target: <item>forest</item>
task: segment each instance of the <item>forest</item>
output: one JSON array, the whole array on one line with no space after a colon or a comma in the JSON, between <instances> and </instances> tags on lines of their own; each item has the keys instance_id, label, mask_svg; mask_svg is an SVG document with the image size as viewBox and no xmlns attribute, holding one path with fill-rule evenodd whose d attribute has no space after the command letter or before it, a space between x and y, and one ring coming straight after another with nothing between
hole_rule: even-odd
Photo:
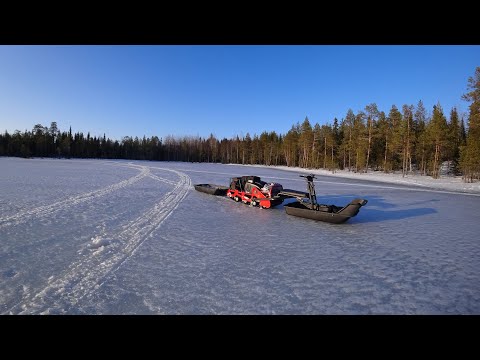
<instances>
[{"instance_id":1,"label":"forest","mask_svg":"<svg viewBox=\"0 0 480 360\"><path fill-rule=\"evenodd\" d=\"M400 172L404 175L413 173L439 178L441 163L450 161L452 173L463 176L464 181L469 182L480 180L480 67L476 67L474 76L468 79L468 92L461 97L470 103L467 124L454 107L446 114L440 103L435 104L431 112L426 109L421 100L415 105L404 104L400 109L395 104L386 112L380 110L375 103L366 105L364 109L355 113L350 108L343 119L336 118L325 124L311 123L308 117L294 124L286 134L278 134L274 131L240 137L218 139L212 134L206 138L195 136L176 137L171 135L161 138L155 136L142 138L126 136L119 141L100 136L85 135L81 132L61 131L55 121L48 127L37 123L31 131L15 131L12 135L6 131L0 135L0 156L124 159L168 161L211 162L246 164L281 165L330 170L344 169L356 172L381 171L386 172Z\"/></svg>"}]
</instances>

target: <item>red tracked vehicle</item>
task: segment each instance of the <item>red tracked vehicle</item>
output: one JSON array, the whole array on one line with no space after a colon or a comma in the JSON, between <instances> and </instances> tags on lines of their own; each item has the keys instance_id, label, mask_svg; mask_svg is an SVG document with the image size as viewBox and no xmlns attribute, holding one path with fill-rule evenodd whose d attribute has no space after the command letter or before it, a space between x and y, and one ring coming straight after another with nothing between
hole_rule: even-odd
<instances>
[{"instance_id":1,"label":"red tracked vehicle","mask_svg":"<svg viewBox=\"0 0 480 360\"><path fill-rule=\"evenodd\" d=\"M237 202L241 201L246 204L254 206L259 206L266 209L282 204L285 199L290 198L297 198L299 201L303 198L309 197L307 193L283 188L281 184L272 182L268 183L262 180L257 176L241 176L231 178L229 187L212 184L196 184L194 188L198 191L213 195L222 196L227 196Z\"/></svg>"},{"instance_id":2,"label":"red tracked vehicle","mask_svg":"<svg viewBox=\"0 0 480 360\"><path fill-rule=\"evenodd\" d=\"M282 203L284 198L279 196L279 193L283 191L282 185L277 183L268 183L262 180L257 176L242 176L231 178L229 189L228 188L226 195L237 202L241 201L246 204L254 206L259 206L266 209L273 207Z\"/></svg>"}]
</instances>

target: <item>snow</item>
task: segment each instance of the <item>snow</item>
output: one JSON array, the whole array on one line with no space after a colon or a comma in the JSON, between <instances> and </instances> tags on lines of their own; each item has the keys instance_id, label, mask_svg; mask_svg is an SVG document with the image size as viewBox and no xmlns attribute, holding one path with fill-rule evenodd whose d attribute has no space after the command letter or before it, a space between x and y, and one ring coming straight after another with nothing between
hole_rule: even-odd
<instances>
[{"instance_id":1,"label":"snow","mask_svg":"<svg viewBox=\"0 0 480 360\"><path fill-rule=\"evenodd\" d=\"M298 173L306 173L325 176L326 177L367 180L377 182L399 184L412 185L435 189L449 190L455 192L461 192L476 193L480 194L480 182L470 183L465 183L461 176L450 176L445 175L440 177L439 179L435 179L430 176L424 176L416 174L409 174L404 176L400 173L386 173L379 171L371 171L366 173L354 172L346 170L336 170L334 174L332 171L321 169L315 169L281 166L268 166L268 168L275 168L287 171L292 171ZM260 165L248 165L255 167L260 167L264 168L266 166Z\"/></svg>"},{"instance_id":2,"label":"snow","mask_svg":"<svg viewBox=\"0 0 480 360\"><path fill-rule=\"evenodd\" d=\"M450 178L436 180L420 177L403 178L397 175L337 173L333 176L317 170L213 164L133 161L34 159L0 158L0 313L7 314L480 314L480 225L479 218L480 202L478 184L461 184ZM298 174L316 173L317 196L322 203L342 205L357 197L369 200L357 216L341 226L288 216L282 206L266 210L236 203L225 197L217 197L194 191L193 183L228 184L230 176L257 175L266 181L277 181L286 188L305 190L305 182Z\"/></svg>"}]
</instances>

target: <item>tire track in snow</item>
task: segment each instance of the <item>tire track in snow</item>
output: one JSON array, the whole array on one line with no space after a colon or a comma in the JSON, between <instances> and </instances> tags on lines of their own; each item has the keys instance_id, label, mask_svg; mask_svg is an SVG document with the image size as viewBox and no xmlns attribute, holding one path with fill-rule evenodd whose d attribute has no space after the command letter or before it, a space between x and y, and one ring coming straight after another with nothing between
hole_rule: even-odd
<instances>
[{"instance_id":1,"label":"tire track in snow","mask_svg":"<svg viewBox=\"0 0 480 360\"><path fill-rule=\"evenodd\" d=\"M151 173L148 176L153 179L159 181L164 182L171 185L175 185L176 183L170 180L163 178L162 178Z\"/></svg>"},{"instance_id":2,"label":"tire track in snow","mask_svg":"<svg viewBox=\"0 0 480 360\"><path fill-rule=\"evenodd\" d=\"M120 164L117 162L106 162L106 164L111 165L117 165L125 167L135 168L142 169L146 167L141 165L140 165L130 162L126 164ZM171 185L175 185L178 184L174 181L164 178L160 177L149 172L148 176L153 179L162 182L164 182ZM159 167L148 166L149 169L158 169L168 171L170 171L170 169L163 168Z\"/></svg>"},{"instance_id":3,"label":"tire track in snow","mask_svg":"<svg viewBox=\"0 0 480 360\"><path fill-rule=\"evenodd\" d=\"M14 215L8 217L0 218L0 229L8 226L20 224L27 221L32 217L37 218L48 216L54 213L84 202L93 200L125 187L131 185L145 177L151 175L150 170L144 166L140 167L136 166L135 168L140 170L140 173L128 179L101 189L78 195L70 197L52 204L40 206L32 209L23 210Z\"/></svg>"},{"instance_id":4,"label":"tire track in snow","mask_svg":"<svg viewBox=\"0 0 480 360\"><path fill-rule=\"evenodd\" d=\"M71 265L62 276L56 279L52 278L44 289L35 294L27 294L22 301L9 309L6 313L15 314L39 314L53 312L58 313L64 313L75 307L77 303L85 297L91 296L106 280L109 274L114 272L135 253L136 249L161 225L178 206L186 196L191 187L191 180L186 174L170 169L164 169L176 173L180 178L174 188L163 197L152 207L135 219L124 225L120 231L112 236L96 237L93 243L100 245L97 249L85 255L79 260Z\"/></svg>"}]
</instances>

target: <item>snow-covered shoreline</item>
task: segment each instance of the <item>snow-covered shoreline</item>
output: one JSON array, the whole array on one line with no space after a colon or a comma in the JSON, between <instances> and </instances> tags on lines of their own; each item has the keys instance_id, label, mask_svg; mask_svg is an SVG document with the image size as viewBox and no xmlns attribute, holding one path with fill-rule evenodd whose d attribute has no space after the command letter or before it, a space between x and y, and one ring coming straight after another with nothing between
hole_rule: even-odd
<instances>
[{"instance_id":1,"label":"snow-covered shoreline","mask_svg":"<svg viewBox=\"0 0 480 360\"><path fill-rule=\"evenodd\" d=\"M312 173L318 175L340 178L356 179L368 181L372 181L395 184L410 185L424 187L430 189L469 193L480 194L480 182L466 183L463 181L461 176L442 176L438 179L434 179L430 176L425 176L413 174L409 174L403 177L401 173L386 173L379 171L371 171L367 173L357 173L345 170L336 170L334 174L332 171L321 169L316 169L296 167L279 166L271 165L269 166L265 165L237 164L231 163L226 165L277 169L300 173ZM5 159L16 159L18 158L5 157ZM45 158L52 160L60 160L55 158ZM90 159L75 159L76 160L92 160ZM42 158L31 158L34 159L44 159ZM135 162L135 160L124 160L131 161Z\"/></svg>"},{"instance_id":2,"label":"snow-covered shoreline","mask_svg":"<svg viewBox=\"0 0 480 360\"><path fill-rule=\"evenodd\" d=\"M318 175L341 178L358 179L370 181L374 181L397 184L421 186L432 189L455 191L480 194L480 182L468 183L464 183L461 176L442 176L438 179L434 179L430 176L426 176L410 174L403 177L401 173L385 173L377 171L366 173L360 173L350 172L346 170L336 170L335 174L330 171L322 169L313 169L296 167L256 165L244 165L247 166L265 168L274 168L288 171L304 173L306 172ZM238 166L240 164L230 164Z\"/></svg>"}]
</instances>

